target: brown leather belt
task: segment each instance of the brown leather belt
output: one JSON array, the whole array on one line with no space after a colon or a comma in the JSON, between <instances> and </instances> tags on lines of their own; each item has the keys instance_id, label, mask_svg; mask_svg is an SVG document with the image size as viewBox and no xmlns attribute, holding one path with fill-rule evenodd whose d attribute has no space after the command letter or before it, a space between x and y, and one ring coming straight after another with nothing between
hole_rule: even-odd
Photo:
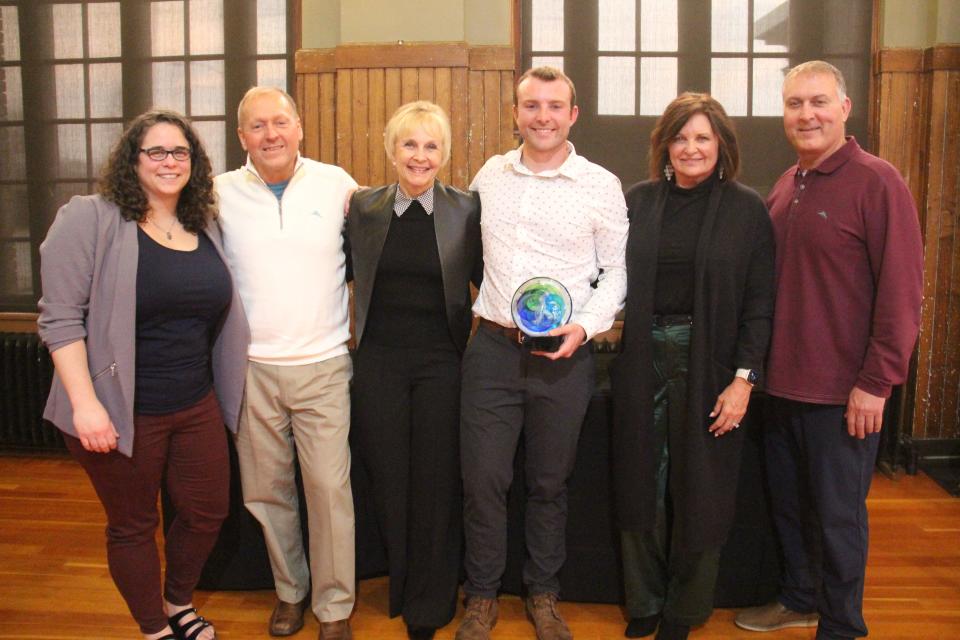
<instances>
[{"instance_id":1,"label":"brown leather belt","mask_svg":"<svg viewBox=\"0 0 960 640\"><path fill-rule=\"evenodd\" d=\"M523 335L519 329L515 327L507 327L494 322L482 317L478 317L478 325L488 331L505 337L516 344L522 344L522 339Z\"/></svg>"}]
</instances>

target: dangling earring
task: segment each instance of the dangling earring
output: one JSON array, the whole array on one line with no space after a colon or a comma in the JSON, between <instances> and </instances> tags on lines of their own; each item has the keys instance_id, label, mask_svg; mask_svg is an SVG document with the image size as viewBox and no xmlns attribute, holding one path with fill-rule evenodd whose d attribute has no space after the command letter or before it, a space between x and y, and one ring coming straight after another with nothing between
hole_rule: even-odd
<instances>
[{"instance_id":1,"label":"dangling earring","mask_svg":"<svg viewBox=\"0 0 960 640\"><path fill-rule=\"evenodd\" d=\"M663 170L665 177L668 182L673 180L674 173L674 169L671 164L667 163L664 167Z\"/></svg>"},{"instance_id":2,"label":"dangling earring","mask_svg":"<svg viewBox=\"0 0 960 640\"><path fill-rule=\"evenodd\" d=\"M724 170L722 166L719 168L719 172L718 176L721 181L724 179Z\"/></svg>"}]
</instances>

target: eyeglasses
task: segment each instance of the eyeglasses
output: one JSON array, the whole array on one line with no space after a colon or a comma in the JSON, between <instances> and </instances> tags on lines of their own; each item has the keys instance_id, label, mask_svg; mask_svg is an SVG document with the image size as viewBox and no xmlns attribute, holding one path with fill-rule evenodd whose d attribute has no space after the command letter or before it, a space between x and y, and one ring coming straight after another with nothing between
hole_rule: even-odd
<instances>
[{"instance_id":1,"label":"eyeglasses","mask_svg":"<svg viewBox=\"0 0 960 640\"><path fill-rule=\"evenodd\" d=\"M180 161L185 161L191 158L191 149L184 147L176 147L169 150L159 146L146 149L141 148L139 152L146 154L148 158L156 162L161 162L165 160L168 155L172 155L175 160Z\"/></svg>"}]
</instances>

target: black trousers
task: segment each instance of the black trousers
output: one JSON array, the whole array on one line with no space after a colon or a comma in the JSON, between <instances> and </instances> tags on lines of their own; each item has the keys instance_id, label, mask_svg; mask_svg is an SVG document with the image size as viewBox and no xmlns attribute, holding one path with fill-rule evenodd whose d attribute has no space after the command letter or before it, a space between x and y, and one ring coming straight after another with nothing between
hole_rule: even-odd
<instances>
[{"instance_id":1,"label":"black trousers","mask_svg":"<svg viewBox=\"0 0 960 640\"><path fill-rule=\"evenodd\" d=\"M521 434L526 444L525 473L527 490L524 528L528 555L523 568L523 581L528 593L559 592L558 573L566 558L567 481L574 466L579 433L594 386L594 361L587 345L581 346L571 358L555 361L533 354L503 336L480 327L464 354L461 420L461 456L464 485L465 565L468 577L463 589L468 596L496 597L506 564L507 546L507 494L513 479L514 459Z\"/></svg>"},{"instance_id":2,"label":"black trousers","mask_svg":"<svg viewBox=\"0 0 960 640\"><path fill-rule=\"evenodd\" d=\"M866 502L879 442L879 434L872 434L862 441L847 434L843 405L818 405L771 397L768 401L768 414L764 443L768 479L774 520L784 553L784 569L781 581L780 603L797 612L819 612L818 640L867 636L867 628L861 613L868 542L868 527Z\"/></svg>"},{"instance_id":3,"label":"black trousers","mask_svg":"<svg viewBox=\"0 0 960 640\"><path fill-rule=\"evenodd\" d=\"M437 348L398 348L362 343L357 355L352 388L352 430L358 453L369 474L377 522L387 548L390 583L390 616L402 615L408 625L443 627L454 617L462 550L462 494L460 478L459 447L460 355L453 345Z\"/></svg>"}]
</instances>

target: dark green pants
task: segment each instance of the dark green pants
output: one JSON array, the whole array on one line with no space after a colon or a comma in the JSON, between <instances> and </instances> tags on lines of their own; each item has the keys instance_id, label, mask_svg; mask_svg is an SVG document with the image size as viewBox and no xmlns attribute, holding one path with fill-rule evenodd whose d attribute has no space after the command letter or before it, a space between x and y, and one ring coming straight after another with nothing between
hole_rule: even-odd
<instances>
[{"instance_id":1,"label":"dark green pants","mask_svg":"<svg viewBox=\"0 0 960 640\"><path fill-rule=\"evenodd\" d=\"M668 479L670 462L668 432L683 429L687 413L687 381L691 327L686 325L653 328L654 364L658 378L658 385L655 395L653 428L663 444L656 475L657 489L657 508L654 528L643 531L621 531L621 537L627 613L633 619L662 613L663 617L677 623L693 626L704 623L711 615L720 554L719 548L693 553L679 549L672 537L672 504Z\"/></svg>"}]
</instances>

